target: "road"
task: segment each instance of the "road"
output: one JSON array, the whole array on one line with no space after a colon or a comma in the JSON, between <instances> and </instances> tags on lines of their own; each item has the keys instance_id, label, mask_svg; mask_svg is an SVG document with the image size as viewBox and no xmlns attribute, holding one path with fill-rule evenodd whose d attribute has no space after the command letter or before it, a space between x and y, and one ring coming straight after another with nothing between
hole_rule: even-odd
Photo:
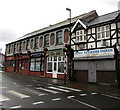
<instances>
[{"instance_id":1,"label":"road","mask_svg":"<svg viewBox=\"0 0 120 110\"><path fill-rule=\"evenodd\" d=\"M109 110L110 108L115 109L120 109L120 97L114 97L106 94L93 92L90 92L68 87L56 85L51 83L39 81L34 79L29 78L29 76L25 77L22 76L17 74L4 73L0 72L0 101L4 108L5 108L8 110L22 108L31 108L32 110L36 108L82 108L80 109L85 108L95 110L101 110L105 108Z\"/></svg>"}]
</instances>

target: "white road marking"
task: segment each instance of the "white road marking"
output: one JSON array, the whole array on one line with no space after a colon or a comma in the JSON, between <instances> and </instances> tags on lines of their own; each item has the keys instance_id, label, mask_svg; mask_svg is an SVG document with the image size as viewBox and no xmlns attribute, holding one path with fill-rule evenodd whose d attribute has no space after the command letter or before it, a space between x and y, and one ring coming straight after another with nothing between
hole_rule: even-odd
<instances>
[{"instance_id":1,"label":"white road marking","mask_svg":"<svg viewBox=\"0 0 120 110\"><path fill-rule=\"evenodd\" d=\"M86 96L88 94L80 94L80 96Z\"/></svg>"},{"instance_id":2,"label":"white road marking","mask_svg":"<svg viewBox=\"0 0 120 110\"><path fill-rule=\"evenodd\" d=\"M39 94L39 96L44 96L49 94L40 93L42 94Z\"/></svg>"},{"instance_id":3,"label":"white road marking","mask_svg":"<svg viewBox=\"0 0 120 110\"><path fill-rule=\"evenodd\" d=\"M71 91L63 89L62 89L55 87L51 87L53 86L47 88L58 90L63 92L67 92L67 93Z\"/></svg>"},{"instance_id":4,"label":"white road marking","mask_svg":"<svg viewBox=\"0 0 120 110\"><path fill-rule=\"evenodd\" d=\"M0 102L6 101L10 100L10 99L1 94L0 95Z\"/></svg>"},{"instance_id":5,"label":"white road marking","mask_svg":"<svg viewBox=\"0 0 120 110\"><path fill-rule=\"evenodd\" d=\"M0 89L4 89L8 87L6 87L0 87Z\"/></svg>"},{"instance_id":6,"label":"white road marking","mask_svg":"<svg viewBox=\"0 0 120 110\"><path fill-rule=\"evenodd\" d=\"M13 91L15 90L9 90L11 91L6 91L9 93L16 96L17 97L22 98L20 99L25 98L31 97L30 96L23 94L19 92Z\"/></svg>"},{"instance_id":7,"label":"white road marking","mask_svg":"<svg viewBox=\"0 0 120 110\"><path fill-rule=\"evenodd\" d=\"M14 106L12 107L8 107L11 109L21 108L23 106Z\"/></svg>"},{"instance_id":8,"label":"white road marking","mask_svg":"<svg viewBox=\"0 0 120 110\"><path fill-rule=\"evenodd\" d=\"M52 101L58 101L62 99L60 98L54 98L56 99L52 99Z\"/></svg>"},{"instance_id":9,"label":"white road marking","mask_svg":"<svg viewBox=\"0 0 120 110\"><path fill-rule=\"evenodd\" d=\"M119 99L120 101L120 97L113 96L105 94L101 94L101 95L106 96L112 98Z\"/></svg>"},{"instance_id":10,"label":"white road marking","mask_svg":"<svg viewBox=\"0 0 120 110\"><path fill-rule=\"evenodd\" d=\"M36 91L28 88L25 88L27 89L23 89L26 91L36 95L41 96L47 95L47 94Z\"/></svg>"},{"instance_id":11,"label":"white road marking","mask_svg":"<svg viewBox=\"0 0 120 110\"><path fill-rule=\"evenodd\" d=\"M95 95L99 93L97 93L91 93L91 95Z\"/></svg>"},{"instance_id":12,"label":"white road marking","mask_svg":"<svg viewBox=\"0 0 120 110\"><path fill-rule=\"evenodd\" d=\"M59 86L57 87L67 89L78 92L83 91L78 89L66 87L62 86Z\"/></svg>"},{"instance_id":13,"label":"white road marking","mask_svg":"<svg viewBox=\"0 0 120 110\"><path fill-rule=\"evenodd\" d=\"M69 98L74 98L76 96L69 96L66 98L71 99Z\"/></svg>"},{"instance_id":14,"label":"white road marking","mask_svg":"<svg viewBox=\"0 0 120 110\"><path fill-rule=\"evenodd\" d=\"M55 94L59 93L59 92L47 89L39 87L40 88L35 88L41 90L48 92Z\"/></svg>"},{"instance_id":15,"label":"white road marking","mask_svg":"<svg viewBox=\"0 0 120 110\"><path fill-rule=\"evenodd\" d=\"M73 98L69 98L69 99L77 102L84 105L97 110L101 110L101 109L97 107L84 102L78 100Z\"/></svg>"},{"instance_id":16,"label":"white road marking","mask_svg":"<svg viewBox=\"0 0 120 110\"><path fill-rule=\"evenodd\" d=\"M34 102L33 105L41 104L45 103L42 101L38 101L40 102Z\"/></svg>"}]
</instances>

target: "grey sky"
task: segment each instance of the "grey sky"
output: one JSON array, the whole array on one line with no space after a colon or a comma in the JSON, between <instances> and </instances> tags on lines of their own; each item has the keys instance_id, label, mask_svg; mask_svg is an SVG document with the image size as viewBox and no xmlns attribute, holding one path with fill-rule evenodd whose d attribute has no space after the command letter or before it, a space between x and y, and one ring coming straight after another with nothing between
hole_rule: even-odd
<instances>
[{"instance_id":1,"label":"grey sky","mask_svg":"<svg viewBox=\"0 0 120 110\"><path fill-rule=\"evenodd\" d=\"M72 12L72 17L77 16L84 13L94 10L96 10L98 14L98 15L102 15L108 13L118 10L118 1L120 0L0 0L0 16L1 14L0 23L0 47L1 47L3 51L2 51L4 54L5 44L19 37L23 36L23 35L36 30L42 28L51 24L54 24L61 21L65 20L69 17L69 13L65 10L67 7L71 8Z\"/></svg>"}]
</instances>

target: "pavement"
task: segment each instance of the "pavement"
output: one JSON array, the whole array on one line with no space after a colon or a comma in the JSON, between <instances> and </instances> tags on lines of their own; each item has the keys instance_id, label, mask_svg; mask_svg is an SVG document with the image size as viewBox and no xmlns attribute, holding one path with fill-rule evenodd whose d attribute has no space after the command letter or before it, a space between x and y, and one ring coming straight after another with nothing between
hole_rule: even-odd
<instances>
[{"instance_id":1,"label":"pavement","mask_svg":"<svg viewBox=\"0 0 120 110\"><path fill-rule=\"evenodd\" d=\"M41 77L30 75L26 75L14 73L6 72L1 72L4 74L16 74L21 76L24 77L28 78L28 77L33 80L35 80L39 82L40 80L40 82L49 83L57 85L61 85L63 86L75 88L80 89L86 91L101 93L116 97L120 97L120 88L117 87L113 85L104 84L100 84L86 83L82 83L75 81L66 81L66 85L64 81L65 80L57 79L49 78L45 77Z\"/></svg>"}]
</instances>

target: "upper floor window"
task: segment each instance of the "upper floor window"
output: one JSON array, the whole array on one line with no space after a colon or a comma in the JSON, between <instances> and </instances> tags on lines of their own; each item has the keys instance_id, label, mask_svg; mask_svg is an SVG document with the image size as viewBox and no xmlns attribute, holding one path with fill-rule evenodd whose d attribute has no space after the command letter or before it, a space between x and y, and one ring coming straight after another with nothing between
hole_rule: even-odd
<instances>
[{"instance_id":1,"label":"upper floor window","mask_svg":"<svg viewBox=\"0 0 120 110\"><path fill-rule=\"evenodd\" d=\"M63 35L62 31L58 31L56 34L56 44L62 44L63 42Z\"/></svg>"},{"instance_id":2,"label":"upper floor window","mask_svg":"<svg viewBox=\"0 0 120 110\"><path fill-rule=\"evenodd\" d=\"M22 49L22 42L20 42L20 46L19 50L21 53Z\"/></svg>"},{"instance_id":3,"label":"upper floor window","mask_svg":"<svg viewBox=\"0 0 120 110\"><path fill-rule=\"evenodd\" d=\"M26 50L30 49L30 40L27 40L26 46Z\"/></svg>"},{"instance_id":4,"label":"upper floor window","mask_svg":"<svg viewBox=\"0 0 120 110\"><path fill-rule=\"evenodd\" d=\"M14 48L13 52L16 52L16 44L14 44Z\"/></svg>"},{"instance_id":5,"label":"upper floor window","mask_svg":"<svg viewBox=\"0 0 120 110\"><path fill-rule=\"evenodd\" d=\"M86 41L86 35L85 30L79 30L77 31L76 32L76 41L80 42L78 41L82 42L80 41Z\"/></svg>"},{"instance_id":6,"label":"upper floor window","mask_svg":"<svg viewBox=\"0 0 120 110\"><path fill-rule=\"evenodd\" d=\"M44 36L44 46L47 47L49 46L49 35L48 34Z\"/></svg>"},{"instance_id":7,"label":"upper floor window","mask_svg":"<svg viewBox=\"0 0 120 110\"><path fill-rule=\"evenodd\" d=\"M35 43L34 48L37 49L38 49L38 37L35 38Z\"/></svg>"},{"instance_id":8,"label":"upper floor window","mask_svg":"<svg viewBox=\"0 0 120 110\"><path fill-rule=\"evenodd\" d=\"M107 26L102 26L97 28L97 39L102 39L110 37L110 29L109 25L105 25Z\"/></svg>"}]
</instances>

